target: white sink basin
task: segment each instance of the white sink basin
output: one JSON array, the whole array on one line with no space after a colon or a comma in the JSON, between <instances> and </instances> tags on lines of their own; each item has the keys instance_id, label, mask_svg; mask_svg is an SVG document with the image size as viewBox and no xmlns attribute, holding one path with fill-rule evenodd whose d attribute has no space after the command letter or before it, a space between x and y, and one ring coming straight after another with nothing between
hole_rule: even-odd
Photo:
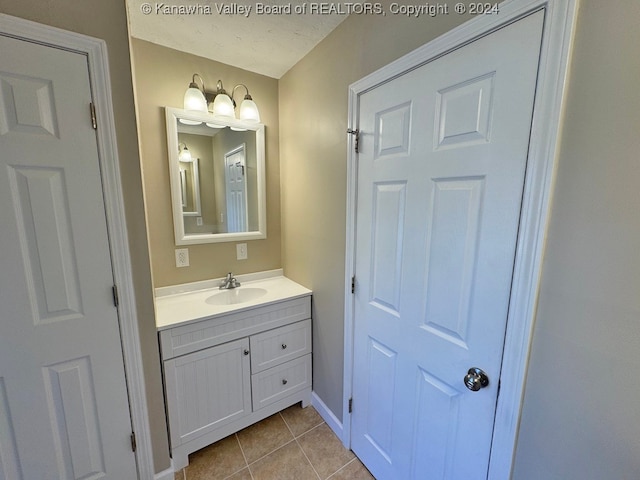
<instances>
[{"instance_id":1,"label":"white sink basin","mask_svg":"<svg viewBox=\"0 0 640 480\"><path fill-rule=\"evenodd\" d=\"M267 290L262 288L242 287L238 287L238 288L223 290L210 296L204 300L206 303L212 305L228 305L239 304L255 300L263 296L267 293Z\"/></svg>"}]
</instances>

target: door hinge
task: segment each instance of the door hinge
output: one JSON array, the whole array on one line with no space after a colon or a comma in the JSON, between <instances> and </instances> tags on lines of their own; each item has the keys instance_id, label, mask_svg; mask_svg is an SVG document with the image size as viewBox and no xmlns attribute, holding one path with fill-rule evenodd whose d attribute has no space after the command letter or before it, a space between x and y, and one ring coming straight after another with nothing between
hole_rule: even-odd
<instances>
[{"instance_id":1,"label":"door hinge","mask_svg":"<svg viewBox=\"0 0 640 480\"><path fill-rule=\"evenodd\" d=\"M116 285L113 285L112 288L113 302L115 307L118 307L119 305L119 299L118 290Z\"/></svg>"},{"instance_id":2,"label":"door hinge","mask_svg":"<svg viewBox=\"0 0 640 480\"><path fill-rule=\"evenodd\" d=\"M348 401L348 413L352 413L353 409L353 398L350 398Z\"/></svg>"},{"instance_id":3,"label":"door hinge","mask_svg":"<svg viewBox=\"0 0 640 480\"><path fill-rule=\"evenodd\" d=\"M359 154L359 133L360 133L358 129L349 129L351 128L347 129L347 133L355 136L354 146L355 148L355 152Z\"/></svg>"},{"instance_id":4,"label":"door hinge","mask_svg":"<svg viewBox=\"0 0 640 480\"><path fill-rule=\"evenodd\" d=\"M130 436L131 445L132 451L133 452L135 453L137 449L136 437L135 432L132 432Z\"/></svg>"},{"instance_id":5,"label":"door hinge","mask_svg":"<svg viewBox=\"0 0 640 480\"><path fill-rule=\"evenodd\" d=\"M354 294L355 294L355 276L352 276L351 283L351 293Z\"/></svg>"},{"instance_id":6,"label":"door hinge","mask_svg":"<svg viewBox=\"0 0 640 480\"><path fill-rule=\"evenodd\" d=\"M92 103L90 103L90 113L91 117L92 127L94 130L97 130L97 119L95 105Z\"/></svg>"}]
</instances>

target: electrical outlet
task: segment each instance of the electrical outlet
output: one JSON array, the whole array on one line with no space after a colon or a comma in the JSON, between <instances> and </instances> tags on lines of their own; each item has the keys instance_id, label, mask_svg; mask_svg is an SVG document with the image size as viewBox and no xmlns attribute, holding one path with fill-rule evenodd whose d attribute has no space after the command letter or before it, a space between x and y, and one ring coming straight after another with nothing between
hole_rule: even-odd
<instances>
[{"instance_id":1,"label":"electrical outlet","mask_svg":"<svg viewBox=\"0 0 640 480\"><path fill-rule=\"evenodd\" d=\"M247 245L246 243L236 244L237 256L237 260L244 260L248 258L248 252Z\"/></svg>"},{"instance_id":2,"label":"electrical outlet","mask_svg":"<svg viewBox=\"0 0 640 480\"><path fill-rule=\"evenodd\" d=\"M187 248L183 248L185 249L176 249L175 252L176 267L188 267L189 265L189 252Z\"/></svg>"},{"instance_id":3,"label":"electrical outlet","mask_svg":"<svg viewBox=\"0 0 640 480\"><path fill-rule=\"evenodd\" d=\"M203 225L203 221L202 217L198 217L197 216L196 221L197 226L201 226Z\"/></svg>"}]
</instances>

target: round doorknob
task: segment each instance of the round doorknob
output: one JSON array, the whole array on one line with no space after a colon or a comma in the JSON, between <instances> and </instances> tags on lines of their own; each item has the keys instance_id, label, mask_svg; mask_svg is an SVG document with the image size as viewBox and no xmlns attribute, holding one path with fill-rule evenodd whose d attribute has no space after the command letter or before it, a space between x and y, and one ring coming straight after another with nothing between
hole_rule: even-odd
<instances>
[{"instance_id":1,"label":"round doorknob","mask_svg":"<svg viewBox=\"0 0 640 480\"><path fill-rule=\"evenodd\" d=\"M475 367L471 367L468 371L464 378L464 383L467 388L472 391L478 391L483 388L487 387L489 384L489 379L485 372L479 368Z\"/></svg>"}]
</instances>

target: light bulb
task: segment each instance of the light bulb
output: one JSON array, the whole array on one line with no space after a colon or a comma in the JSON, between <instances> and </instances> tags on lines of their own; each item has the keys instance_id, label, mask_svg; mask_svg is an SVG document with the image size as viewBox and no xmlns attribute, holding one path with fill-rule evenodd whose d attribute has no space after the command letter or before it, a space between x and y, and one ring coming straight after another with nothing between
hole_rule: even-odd
<instances>
[{"instance_id":1,"label":"light bulb","mask_svg":"<svg viewBox=\"0 0 640 480\"><path fill-rule=\"evenodd\" d=\"M190 152L187 148L186 145L183 150L180 151L178 159L181 162L192 162L193 160Z\"/></svg>"},{"instance_id":2,"label":"light bulb","mask_svg":"<svg viewBox=\"0 0 640 480\"><path fill-rule=\"evenodd\" d=\"M215 96L213 104L213 115L217 117L226 118L231 118L235 119L235 115L233 103L231 99L228 95L222 93Z\"/></svg>"},{"instance_id":3,"label":"light bulb","mask_svg":"<svg viewBox=\"0 0 640 480\"><path fill-rule=\"evenodd\" d=\"M260 115L257 106L254 101L245 97L240 106L240 110L239 115L240 119L252 123L260 123Z\"/></svg>"},{"instance_id":4,"label":"light bulb","mask_svg":"<svg viewBox=\"0 0 640 480\"><path fill-rule=\"evenodd\" d=\"M197 88L190 86L185 93L184 98L184 109L186 110L207 113L207 103L204 94Z\"/></svg>"}]
</instances>

